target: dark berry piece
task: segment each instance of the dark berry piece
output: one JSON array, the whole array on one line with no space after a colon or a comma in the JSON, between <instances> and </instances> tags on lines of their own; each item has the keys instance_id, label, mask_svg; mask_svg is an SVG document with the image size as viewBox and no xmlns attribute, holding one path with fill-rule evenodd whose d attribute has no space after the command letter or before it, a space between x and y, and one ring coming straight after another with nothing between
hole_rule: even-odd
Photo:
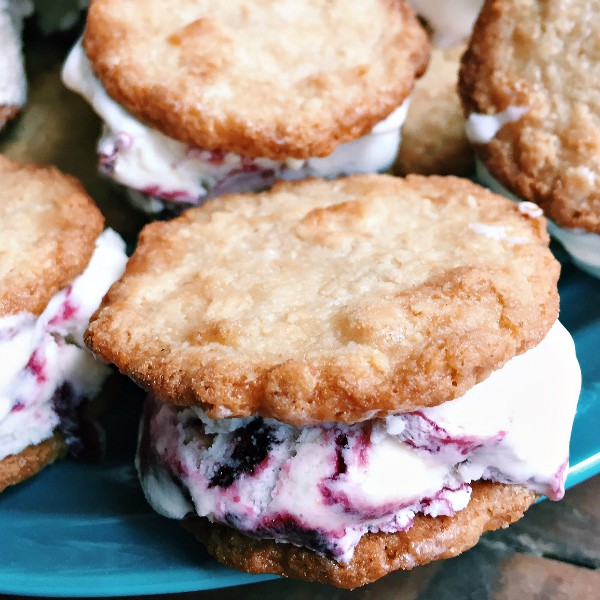
<instances>
[{"instance_id":1,"label":"dark berry piece","mask_svg":"<svg viewBox=\"0 0 600 600\"><path fill-rule=\"evenodd\" d=\"M209 488L217 486L223 488L229 487L237 478L246 473L253 474L258 466L266 459L273 445L278 442L272 428L265 424L261 418L256 418L247 425L234 431L231 442L233 448L230 458L224 463L217 466L214 473L209 482Z\"/></svg>"}]
</instances>

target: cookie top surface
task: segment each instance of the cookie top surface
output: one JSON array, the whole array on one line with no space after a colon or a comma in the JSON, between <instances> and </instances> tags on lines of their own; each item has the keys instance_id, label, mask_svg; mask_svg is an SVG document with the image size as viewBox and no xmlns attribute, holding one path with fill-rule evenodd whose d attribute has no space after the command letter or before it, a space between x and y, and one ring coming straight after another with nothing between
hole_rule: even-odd
<instances>
[{"instance_id":1,"label":"cookie top surface","mask_svg":"<svg viewBox=\"0 0 600 600\"><path fill-rule=\"evenodd\" d=\"M478 146L477 150L491 172L499 181L522 198L537 202L551 219L565 227L574 227L600 233L600 48L596 42L600 29L600 14L596 5L582 0L545 2L537 0L487 0L479 18L461 69L460 92L467 113L497 114L511 107L524 107L525 113L519 120L505 124L490 142Z\"/></svg>"},{"instance_id":2,"label":"cookie top surface","mask_svg":"<svg viewBox=\"0 0 600 600\"><path fill-rule=\"evenodd\" d=\"M96 239L102 231L103 221L102 215L77 181L53 168L21 164L6 157L0 156L0 255L0 317L23 312L40 314L54 295L84 270L93 252Z\"/></svg>"},{"instance_id":3,"label":"cookie top surface","mask_svg":"<svg viewBox=\"0 0 600 600\"><path fill-rule=\"evenodd\" d=\"M226 150L244 155L279 159L329 155L337 145L369 133L373 126L397 108L409 94L416 76L424 70L428 59L427 35L404 0L359 0L298 2L294 0L237 0L223 3L206 0L146 0L142 1L94 0L90 7L83 45L95 71L110 95L133 114L171 137L201 148Z\"/></svg>"},{"instance_id":4,"label":"cookie top surface","mask_svg":"<svg viewBox=\"0 0 600 600\"><path fill-rule=\"evenodd\" d=\"M353 422L441 403L460 395L512 357L539 343L558 316L557 282L559 267L549 251L544 218L528 218L515 204L468 181L454 178L411 176L405 179L373 175L357 176L330 182L316 180L279 184L270 192L221 197L170 222L149 224L144 230L123 279L112 287L88 328L87 343L96 353L166 401L181 405L201 405L212 418L252 415L257 412L296 425L325 421Z\"/></svg>"}]
</instances>

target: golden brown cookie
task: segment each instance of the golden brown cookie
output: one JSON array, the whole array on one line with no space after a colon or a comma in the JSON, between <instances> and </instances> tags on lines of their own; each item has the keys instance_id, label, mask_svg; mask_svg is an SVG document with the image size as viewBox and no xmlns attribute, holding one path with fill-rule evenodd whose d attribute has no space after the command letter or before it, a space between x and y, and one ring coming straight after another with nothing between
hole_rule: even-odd
<instances>
[{"instance_id":1,"label":"golden brown cookie","mask_svg":"<svg viewBox=\"0 0 600 600\"><path fill-rule=\"evenodd\" d=\"M460 91L467 116L475 113L494 115L516 106L524 114L501 127L495 136L478 144L476 150L493 176L521 198L537 202L557 225L600 233L600 96L598 92L600 77L600 55L596 41L600 30L600 12L586 1L488 0L484 6L475 27L468 51L464 57L460 75Z\"/></svg>"},{"instance_id":2,"label":"golden brown cookie","mask_svg":"<svg viewBox=\"0 0 600 600\"><path fill-rule=\"evenodd\" d=\"M52 437L46 439L37 444L29 446L16 455L9 455L0 460L0 493L7 487L21 482L36 474L43 468L58 459L66 455L67 451L67 447L63 435L57 430Z\"/></svg>"},{"instance_id":3,"label":"golden brown cookie","mask_svg":"<svg viewBox=\"0 0 600 600\"><path fill-rule=\"evenodd\" d=\"M307 2L262 0L219 2L191 0L158 0L130 1L124 6L119 0L94 0L90 7L84 39L85 49L95 72L111 96L133 114L169 136L197 147L275 159L316 157L330 154L336 146L364 135L402 103L428 62L428 44L425 32L404 0L349 0L340 4L321 0Z\"/></svg>"},{"instance_id":4,"label":"golden brown cookie","mask_svg":"<svg viewBox=\"0 0 600 600\"><path fill-rule=\"evenodd\" d=\"M22 164L0 155L0 221L2 234L0 238L0 317L21 312L40 314L54 294L84 270L93 252L96 240L103 228L103 217L81 186L75 179L53 168Z\"/></svg>"},{"instance_id":5,"label":"golden brown cookie","mask_svg":"<svg viewBox=\"0 0 600 600\"><path fill-rule=\"evenodd\" d=\"M474 157L472 148L465 134L465 121L457 91L458 70L461 56L466 46L461 44L445 50L433 46L429 66L423 77L415 84L406 120L402 128L402 141L395 169L398 174L405 175L409 173L450 175L468 175L474 173Z\"/></svg>"},{"instance_id":6,"label":"golden brown cookie","mask_svg":"<svg viewBox=\"0 0 600 600\"><path fill-rule=\"evenodd\" d=\"M507 361L539 343L557 318L559 266L549 251L544 219L528 217L517 205L464 179L412 176L402 179L381 175L361 175L330 182L318 180L278 184L269 192L221 197L170 222L150 224L142 231L138 246L121 281L114 285L91 321L86 340L92 350L164 400L179 405L199 405L213 418L259 414L297 425L323 421L354 422L435 405L460 396Z\"/></svg>"},{"instance_id":7,"label":"golden brown cookie","mask_svg":"<svg viewBox=\"0 0 600 600\"><path fill-rule=\"evenodd\" d=\"M351 589L373 581L394 570L409 569L440 559L453 557L475 545L483 533L507 526L522 517L524 512L535 500L535 494L524 487L487 482L477 482L472 485L473 490L469 506L452 516L434 518L418 514L408 532L368 534L361 539L350 562L342 564L321 556L307 549L273 541L254 539L226 526L211 523L206 519L193 519L182 523L206 546L210 554L226 565L253 573L271 573L330 584L343 588Z\"/></svg>"}]
</instances>

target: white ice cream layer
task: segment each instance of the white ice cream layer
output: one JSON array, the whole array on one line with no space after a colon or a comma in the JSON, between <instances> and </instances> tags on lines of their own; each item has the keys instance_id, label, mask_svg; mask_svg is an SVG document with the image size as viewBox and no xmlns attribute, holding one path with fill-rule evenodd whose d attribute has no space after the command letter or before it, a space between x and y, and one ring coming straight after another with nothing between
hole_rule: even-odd
<instances>
[{"instance_id":1,"label":"white ice cream layer","mask_svg":"<svg viewBox=\"0 0 600 600\"><path fill-rule=\"evenodd\" d=\"M496 114L487 114L471 113L467 119L465 127L466 136L472 144L488 144L506 124L518 121L530 108L526 106L510 106L506 109Z\"/></svg>"},{"instance_id":2,"label":"white ice cream layer","mask_svg":"<svg viewBox=\"0 0 600 600\"><path fill-rule=\"evenodd\" d=\"M0 459L19 452L29 445L38 443L52 435L60 420L53 401L54 395L64 384L68 384L74 403L94 396L108 372L107 367L99 363L83 345L83 334L91 316L112 283L123 273L127 259L122 239L113 230L106 230L99 237L90 262L84 272L53 297L40 317L27 313L12 315L0 319L0 442Z\"/></svg>"},{"instance_id":3,"label":"white ice cream layer","mask_svg":"<svg viewBox=\"0 0 600 600\"><path fill-rule=\"evenodd\" d=\"M21 106L25 103L27 86L21 48L21 33L23 20L32 10L31 4L26 0L0 0L0 105Z\"/></svg>"},{"instance_id":4,"label":"white ice cream layer","mask_svg":"<svg viewBox=\"0 0 600 600\"><path fill-rule=\"evenodd\" d=\"M104 121L104 131L98 145L101 171L117 181L150 198L141 206L148 212L158 212L164 208L163 201L182 204L198 204L209 197L225 193L260 190L268 187L278 179L299 179L311 176L331 178L344 174L384 171L393 163L400 141L400 128L405 119L408 105L407 100L383 121L374 127L371 134L337 147L329 156L322 158L276 160L246 157L231 152L211 151L191 147L141 123L110 97L93 72L80 41L69 54L61 75L66 86L83 96Z\"/></svg>"},{"instance_id":5,"label":"white ice cream layer","mask_svg":"<svg viewBox=\"0 0 600 600\"><path fill-rule=\"evenodd\" d=\"M368 532L408 530L417 512L433 516L453 514L468 505L471 482L483 479L524 485L555 500L563 496L570 433L582 380L572 337L558 321L539 345L507 363L460 398L432 408L349 426L334 423L296 428L271 419L252 418L210 420L200 409L182 409L149 398L138 453L138 470L148 500L159 513L178 519L191 512L238 529L250 535L304 546L343 562L349 561L361 536Z\"/></svg>"},{"instance_id":6,"label":"white ice cream layer","mask_svg":"<svg viewBox=\"0 0 600 600\"><path fill-rule=\"evenodd\" d=\"M600 278L600 234L585 231L581 229L568 229L560 226L548 219L548 232L561 243L576 265L594 277ZM532 203L523 201L517 196L511 192L493 177L481 160L477 159L476 163L477 177L480 183L494 191L517 202L527 210L532 210L527 207L536 207L541 216L542 210Z\"/></svg>"}]
</instances>

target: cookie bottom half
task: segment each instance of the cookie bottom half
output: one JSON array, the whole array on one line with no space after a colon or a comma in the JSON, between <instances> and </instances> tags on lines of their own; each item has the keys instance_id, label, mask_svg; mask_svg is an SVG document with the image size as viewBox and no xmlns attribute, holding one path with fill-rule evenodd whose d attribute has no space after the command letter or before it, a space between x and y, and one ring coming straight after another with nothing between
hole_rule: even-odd
<instances>
[{"instance_id":1,"label":"cookie bottom half","mask_svg":"<svg viewBox=\"0 0 600 600\"><path fill-rule=\"evenodd\" d=\"M453 557L474 546L483 533L507 526L522 517L526 509L535 501L536 495L525 487L480 481L473 484L471 500L466 508L449 517L416 516L412 527L407 532L387 533L369 533L361 539L350 562L344 564L321 556L312 551L289 544L253 538L226 526L213 523L203 517L182 521L183 526L205 545L209 553L225 565L253 573L272 573L284 576L330 584L342 588L351 589L375 581L390 572L400 569L408 570L435 560Z\"/></svg>"},{"instance_id":2,"label":"cookie bottom half","mask_svg":"<svg viewBox=\"0 0 600 600\"><path fill-rule=\"evenodd\" d=\"M9 486L19 483L31 477L56 460L65 456L68 448L62 434L57 429L51 437L44 440L37 444L30 445L17 454L9 455L0 460L0 493Z\"/></svg>"}]
</instances>

